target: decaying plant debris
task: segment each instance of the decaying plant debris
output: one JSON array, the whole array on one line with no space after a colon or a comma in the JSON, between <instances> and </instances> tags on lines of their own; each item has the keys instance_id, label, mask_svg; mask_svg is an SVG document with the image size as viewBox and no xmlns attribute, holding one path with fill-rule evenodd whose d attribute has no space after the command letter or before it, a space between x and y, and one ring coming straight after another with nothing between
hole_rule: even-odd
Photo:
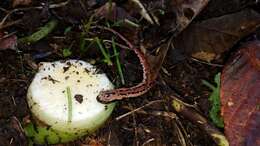
<instances>
[{"instance_id":1,"label":"decaying plant debris","mask_svg":"<svg viewBox=\"0 0 260 146\"><path fill-rule=\"evenodd\" d=\"M25 146L31 141L25 135L23 125L31 121L31 115L26 100L26 93L29 85L37 69L38 62L72 59L79 59L87 61L101 68L96 72L105 72L117 88L126 88L134 86L143 81L144 73L142 62L133 49L138 49L148 63L150 72L149 77L153 84L149 87L149 91L135 98L125 98L119 102L109 121L96 133L70 143L60 144L56 146L85 145L97 146L108 145L114 146L127 145L180 145L184 146L201 145L206 146L221 145L211 134L215 132L225 140L223 133L228 134L231 130L216 128L208 116L211 106L208 97L212 92L202 83L202 79L214 84L214 78L217 73L222 71L230 56L236 52L240 46L251 40L259 40L260 10L259 1L251 0L246 1L240 0L221 1L198 0L116 0L112 1L108 0L49 0L12 0L0 2L0 128L0 145ZM175 100L186 109L184 113L172 105ZM226 112L237 113L224 107L224 119ZM197 119L204 121L201 126ZM259 113L255 118L259 122ZM229 122L228 128L233 128ZM259 88L259 84L252 83ZM230 120L225 119L225 124ZM233 139L228 136L228 140Z\"/></svg>"}]
</instances>

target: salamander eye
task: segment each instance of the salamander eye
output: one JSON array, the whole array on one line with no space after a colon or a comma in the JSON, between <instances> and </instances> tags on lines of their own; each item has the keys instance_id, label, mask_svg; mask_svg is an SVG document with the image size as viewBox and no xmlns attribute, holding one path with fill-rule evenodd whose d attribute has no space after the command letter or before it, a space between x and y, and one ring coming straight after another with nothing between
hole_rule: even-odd
<instances>
[{"instance_id":1,"label":"salamander eye","mask_svg":"<svg viewBox=\"0 0 260 146\"><path fill-rule=\"evenodd\" d=\"M110 94L109 93L105 93L102 95L104 96L102 97L108 99L106 98L110 97Z\"/></svg>"},{"instance_id":2,"label":"salamander eye","mask_svg":"<svg viewBox=\"0 0 260 146\"><path fill-rule=\"evenodd\" d=\"M101 92L97 97L97 99L99 102L106 103L110 101L110 95L112 94L105 92Z\"/></svg>"}]
</instances>

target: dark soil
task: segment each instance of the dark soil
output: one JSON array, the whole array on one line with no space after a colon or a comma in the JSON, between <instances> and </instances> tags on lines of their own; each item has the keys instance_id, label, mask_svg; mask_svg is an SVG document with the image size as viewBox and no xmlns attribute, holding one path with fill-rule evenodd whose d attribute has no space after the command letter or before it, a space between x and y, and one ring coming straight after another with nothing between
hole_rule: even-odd
<instances>
[{"instance_id":1,"label":"dark soil","mask_svg":"<svg viewBox=\"0 0 260 146\"><path fill-rule=\"evenodd\" d=\"M84 20L88 20L95 10L104 4L105 0L98 1L90 0L85 2L80 0L73 0L70 4L56 9L52 9L44 8L40 10L31 9L27 10L22 13L16 12L7 20L11 22L15 20L21 19L21 22L8 27L3 30L10 33L13 32L19 37L26 36L36 31L53 17L59 20L59 25L53 32L42 40L32 45L18 44L18 50L0 50L0 146L12 146L27 145L27 141L24 136L23 130L19 128L19 124L23 124L27 122L30 115L29 109L26 102L26 95L29 84L37 70L37 63L44 61L52 61L71 58L89 61L94 61L96 65L109 75L110 79L118 86L122 86L120 83L115 66L108 66L102 62L103 57L96 45L91 46L85 51L80 51L80 36L82 31L80 26ZM92 135L70 143L60 145L89 145L96 146L109 144L113 146L126 145L157 145L182 145L181 141L184 140L187 145L210 146L215 144L208 135L191 122L180 116L173 118L169 116L159 116L154 112L163 111L174 114L170 101L165 95L165 91L171 90L180 95L185 102L196 106L200 113L207 117L210 105L208 101L208 96L211 91L202 84L201 80L206 80L213 82L214 75L223 69L213 65L209 65L193 60L179 49L175 49L171 48L168 53L159 76L156 81L156 85L152 88L150 92L140 97L133 99L120 101L115 110L111 118L102 129ZM120 51L124 75L126 79L126 86L131 86L142 80L142 69L135 54L127 50ZM221 6L221 4L210 3L210 6L194 21L198 21L232 12L223 9L221 12L212 11ZM117 121L116 118L134 109L142 106L154 100L164 100L164 102L159 102L121 119ZM103 40L112 36L109 33L96 30L92 30L90 38L93 36L101 36ZM223 7L233 8L232 11L238 11L249 5L251 8L251 3L246 4L242 3L241 6L231 4ZM71 47L72 55L68 57L62 56L62 49ZM10 10L14 9L9 2L0 2L0 7ZM34 1L29 7L42 5L40 2L47 4L45 0ZM141 36L133 36L128 39L138 44L138 40ZM105 19L96 19L98 25L105 25ZM147 34L151 33L155 37L156 30L151 27ZM133 33L123 33L127 30L121 30L121 28L115 28L127 36ZM126 3L123 1L117 1L120 6L125 7ZM72 28L70 32L64 34L64 30L69 27ZM0 21L5 15L0 10ZM141 22L146 31L146 23ZM140 17L137 14L132 16ZM222 60L221 64L225 64ZM183 134L181 138L180 133Z\"/></svg>"}]
</instances>

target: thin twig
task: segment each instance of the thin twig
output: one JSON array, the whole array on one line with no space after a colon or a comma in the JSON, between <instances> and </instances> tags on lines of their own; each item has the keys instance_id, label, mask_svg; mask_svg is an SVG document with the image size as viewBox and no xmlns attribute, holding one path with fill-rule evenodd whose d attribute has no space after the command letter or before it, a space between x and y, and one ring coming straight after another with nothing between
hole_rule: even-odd
<instances>
[{"instance_id":1,"label":"thin twig","mask_svg":"<svg viewBox=\"0 0 260 146\"><path fill-rule=\"evenodd\" d=\"M156 101L152 101L142 106L131 111L120 116L116 118L115 119L115 120L119 120L125 117L130 115L131 114L136 112L144 108L156 103L160 103L164 101L162 100L154 100Z\"/></svg>"},{"instance_id":2,"label":"thin twig","mask_svg":"<svg viewBox=\"0 0 260 146\"><path fill-rule=\"evenodd\" d=\"M137 127L136 116L134 112L130 115L132 115L133 122L134 132L134 138L133 145L138 146L139 146L138 133L138 128ZM132 106L130 103L127 105L130 105L128 106L132 108Z\"/></svg>"},{"instance_id":3,"label":"thin twig","mask_svg":"<svg viewBox=\"0 0 260 146\"><path fill-rule=\"evenodd\" d=\"M7 13L9 12L5 9L1 7L0 6L0 10L6 13Z\"/></svg>"},{"instance_id":4,"label":"thin twig","mask_svg":"<svg viewBox=\"0 0 260 146\"><path fill-rule=\"evenodd\" d=\"M211 66L219 67L223 67L225 65L211 63L203 61L200 60L193 57L191 57L191 60L204 64Z\"/></svg>"},{"instance_id":5,"label":"thin twig","mask_svg":"<svg viewBox=\"0 0 260 146\"><path fill-rule=\"evenodd\" d=\"M14 97L15 96L11 96L11 98L13 102L13 103L16 107L16 103Z\"/></svg>"},{"instance_id":6,"label":"thin twig","mask_svg":"<svg viewBox=\"0 0 260 146\"><path fill-rule=\"evenodd\" d=\"M189 137L186 130L183 125L182 122L179 121L179 119L175 119L174 121L174 125L177 133L177 138L178 136L179 142L180 142L182 146L188 146L186 145L190 146L193 146L193 144L191 144L191 143L188 137ZM188 145L187 143L188 141Z\"/></svg>"},{"instance_id":7,"label":"thin twig","mask_svg":"<svg viewBox=\"0 0 260 146\"><path fill-rule=\"evenodd\" d=\"M175 113L171 112L163 111L153 111L150 113L148 113L155 116L166 117L173 119L175 119L177 117Z\"/></svg>"},{"instance_id":8,"label":"thin twig","mask_svg":"<svg viewBox=\"0 0 260 146\"><path fill-rule=\"evenodd\" d=\"M125 49L129 49L130 48L122 44L115 42L115 46L116 45L121 48ZM102 40L105 44L107 42L112 44L112 40L108 40L104 39ZM95 39L93 38L85 38L85 40L90 41L95 41Z\"/></svg>"},{"instance_id":9,"label":"thin twig","mask_svg":"<svg viewBox=\"0 0 260 146\"><path fill-rule=\"evenodd\" d=\"M223 146L227 146L228 144L228 142L224 134L219 131L219 130L209 123L209 121L196 110L193 108L189 107L182 103L185 103L183 102L172 95L173 99L172 102L172 106L176 112L193 123L197 125L200 129L204 130L208 135L212 137L212 138L216 143L218 145Z\"/></svg>"},{"instance_id":10,"label":"thin twig","mask_svg":"<svg viewBox=\"0 0 260 146\"><path fill-rule=\"evenodd\" d=\"M111 136L111 128L109 126L109 132L107 140L107 146L110 146Z\"/></svg>"},{"instance_id":11,"label":"thin twig","mask_svg":"<svg viewBox=\"0 0 260 146\"><path fill-rule=\"evenodd\" d=\"M128 45L130 49L134 49L134 45L133 47L132 43L129 42L126 38L116 31L112 29L107 27L97 26L93 26L90 28L95 29L93 28L98 28L102 30L106 30L111 32L116 35L121 39Z\"/></svg>"},{"instance_id":12,"label":"thin twig","mask_svg":"<svg viewBox=\"0 0 260 146\"><path fill-rule=\"evenodd\" d=\"M4 25L0 25L0 30L11 26L15 24L17 24L21 22L22 20L23 19L19 19L11 22L9 22Z\"/></svg>"},{"instance_id":13,"label":"thin twig","mask_svg":"<svg viewBox=\"0 0 260 146\"><path fill-rule=\"evenodd\" d=\"M177 115L175 113L166 111L155 111L157 110L153 111L147 112L141 109L141 110L136 111L136 113L146 115L150 115L160 117L165 117L173 119L178 119ZM128 110L134 110L129 107L124 107L124 106L121 108Z\"/></svg>"},{"instance_id":14,"label":"thin twig","mask_svg":"<svg viewBox=\"0 0 260 146\"><path fill-rule=\"evenodd\" d=\"M9 144L12 145L14 139L13 136L10 140Z\"/></svg>"},{"instance_id":15,"label":"thin twig","mask_svg":"<svg viewBox=\"0 0 260 146\"><path fill-rule=\"evenodd\" d=\"M7 38L15 34L17 32L12 32L10 33L5 35L1 37L0 36L0 41L3 39Z\"/></svg>"},{"instance_id":16,"label":"thin twig","mask_svg":"<svg viewBox=\"0 0 260 146\"><path fill-rule=\"evenodd\" d=\"M149 139L145 142L141 145L143 146L148 145L150 145L151 142L155 141L155 138L151 138Z\"/></svg>"},{"instance_id":17,"label":"thin twig","mask_svg":"<svg viewBox=\"0 0 260 146\"><path fill-rule=\"evenodd\" d=\"M130 0L137 5L140 9L140 12L141 16L145 18L149 23L154 24L154 22L145 8L142 3L138 0Z\"/></svg>"}]
</instances>

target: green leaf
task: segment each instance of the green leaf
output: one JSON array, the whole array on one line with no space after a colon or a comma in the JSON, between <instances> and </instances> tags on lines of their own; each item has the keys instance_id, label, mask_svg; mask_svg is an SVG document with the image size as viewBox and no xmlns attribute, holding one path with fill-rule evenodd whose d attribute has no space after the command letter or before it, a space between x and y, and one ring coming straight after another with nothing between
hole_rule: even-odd
<instances>
[{"instance_id":1,"label":"green leaf","mask_svg":"<svg viewBox=\"0 0 260 146\"><path fill-rule=\"evenodd\" d=\"M224 123L222 118L220 114L221 109L220 96L220 73L218 73L217 75L216 73L214 80L217 86L216 87L208 82L204 80L201 82L208 87L213 90L210 96L209 95L209 100L211 104L212 107L211 108L209 112L209 116L213 123L217 126L222 128L224 127Z\"/></svg>"},{"instance_id":2,"label":"green leaf","mask_svg":"<svg viewBox=\"0 0 260 146\"><path fill-rule=\"evenodd\" d=\"M72 53L70 49L68 48L64 48L62 53L63 53L64 58L65 57L69 57Z\"/></svg>"},{"instance_id":3,"label":"green leaf","mask_svg":"<svg viewBox=\"0 0 260 146\"><path fill-rule=\"evenodd\" d=\"M66 28L65 27L64 34L65 35L71 31L72 27L70 26Z\"/></svg>"},{"instance_id":4,"label":"green leaf","mask_svg":"<svg viewBox=\"0 0 260 146\"><path fill-rule=\"evenodd\" d=\"M24 43L34 43L42 39L48 35L49 33L53 31L56 26L57 26L58 22L58 21L54 19L50 21L46 24L46 25L40 28L40 30L34 33L29 36L19 39L19 42Z\"/></svg>"}]
</instances>

